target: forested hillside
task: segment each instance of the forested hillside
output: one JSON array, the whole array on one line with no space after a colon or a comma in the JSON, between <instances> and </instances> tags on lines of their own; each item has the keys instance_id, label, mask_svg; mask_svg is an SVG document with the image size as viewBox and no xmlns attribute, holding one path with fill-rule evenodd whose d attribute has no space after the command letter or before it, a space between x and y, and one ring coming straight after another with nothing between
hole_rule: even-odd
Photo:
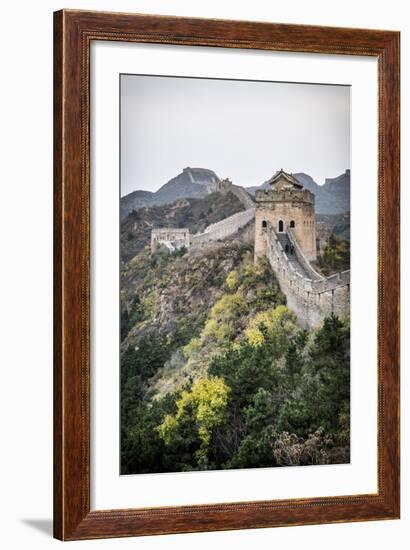
<instances>
[{"instance_id":1,"label":"forested hillside","mask_svg":"<svg viewBox=\"0 0 410 550\"><path fill-rule=\"evenodd\" d=\"M160 206L145 207L134 210L121 222L120 243L121 257L122 261L128 261L141 251L150 242L151 228L170 227L177 228L186 227L193 233L201 232L209 225L245 209L237 197L231 192L224 194L216 192L209 194L202 198L181 199L171 203Z\"/></svg>"},{"instance_id":2,"label":"forested hillside","mask_svg":"<svg viewBox=\"0 0 410 550\"><path fill-rule=\"evenodd\" d=\"M253 261L253 245L239 235L200 250L182 250L170 255L160 251L153 254L141 243L139 252L121 263L121 468L122 474L137 473L312 464L340 463L349 462L349 326L335 317L328 318L319 330L309 332L300 327L294 314L288 308L269 264L264 259L255 265ZM191 211L191 227L200 228L202 209ZM124 225L121 235L127 235L128 228Z\"/></svg>"}]
</instances>

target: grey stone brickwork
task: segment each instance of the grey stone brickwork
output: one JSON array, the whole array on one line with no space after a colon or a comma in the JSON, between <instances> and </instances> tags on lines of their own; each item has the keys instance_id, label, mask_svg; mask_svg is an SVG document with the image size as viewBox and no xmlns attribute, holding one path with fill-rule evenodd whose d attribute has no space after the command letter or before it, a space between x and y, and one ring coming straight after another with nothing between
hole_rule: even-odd
<instances>
[{"instance_id":1,"label":"grey stone brickwork","mask_svg":"<svg viewBox=\"0 0 410 550\"><path fill-rule=\"evenodd\" d=\"M188 228L156 228L151 231L151 251L154 251L163 246L170 251L176 250L182 248L182 247L189 248L190 244L190 233Z\"/></svg>"},{"instance_id":2,"label":"grey stone brickwork","mask_svg":"<svg viewBox=\"0 0 410 550\"><path fill-rule=\"evenodd\" d=\"M342 319L350 315L350 270L327 277L322 276L311 269L315 274L304 275L292 265L288 255L283 248L274 229L269 225L265 234L267 257L272 268L275 273L282 291L286 295L288 307L295 312L302 324L312 327L318 327L325 317L333 313Z\"/></svg>"},{"instance_id":3,"label":"grey stone brickwork","mask_svg":"<svg viewBox=\"0 0 410 550\"><path fill-rule=\"evenodd\" d=\"M203 233L196 234L191 236L191 246L197 245L203 245L209 242L220 240L222 240L238 232L242 228L246 226L255 216L255 208L251 208L244 211L239 212L214 224L208 226Z\"/></svg>"},{"instance_id":4,"label":"grey stone brickwork","mask_svg":"<svg viewBox=\"0 0 410 550\"><path fill-rule=\"evenodd\" d=\"M286 233L291 227L299 244L309 261L316 261L315 202L313 193L305 189L293 188L278 188L274 187L270 189L258 190L255 195L256 203L255 244L255 257L261 256L266 254L266 247L265 230L268 222L276 231Z\"/></svg>"}]
</instances>

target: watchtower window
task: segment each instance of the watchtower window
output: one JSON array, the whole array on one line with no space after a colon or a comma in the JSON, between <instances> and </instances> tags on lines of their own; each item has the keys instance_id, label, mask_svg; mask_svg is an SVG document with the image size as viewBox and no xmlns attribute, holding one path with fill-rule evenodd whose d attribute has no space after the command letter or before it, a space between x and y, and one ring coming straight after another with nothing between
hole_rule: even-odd
<instances>
[{"instance_id":1,"label":"watchtower window","mask_svg":"<svg viewBox=\"0 0 410 550\"><path fill-rule=\"evenodd\" d=\"M262 228L265 228L263 229L267 228L267 222L268 221L264 220L262 222Z\"/></svg>"},{"instance_id":2,"label":"watchtower window","mask_svg":"<svg viewBox=\"0 0 410 550\"><path fill-rule=\"evenodd\" d=\"M284 228L284 224L282 220L279 220L278 225L278 230L281 234L283 232Z\"/></svg>"},{"instance_id":3,"label":"watchtower window","mask_svg":"<svg viewBox=\"0 0 410 550\"><path fill-rule=\"evenodd\" d=\"M292 220L290 222L290 228L294 228L295 226L295 222L296 221Z\"/></svg>"}]
</instances>

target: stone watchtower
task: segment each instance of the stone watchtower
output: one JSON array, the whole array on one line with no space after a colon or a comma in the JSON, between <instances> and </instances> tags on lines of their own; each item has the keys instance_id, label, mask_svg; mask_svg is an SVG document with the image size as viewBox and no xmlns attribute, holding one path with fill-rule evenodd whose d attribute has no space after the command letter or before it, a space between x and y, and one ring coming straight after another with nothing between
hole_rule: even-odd
<instances>
[{"instance_id":1,"label":"stone watchtower","mask_svg":"<svg viewBox=\"0 0 410 550\"><path fill-rule=\"evenodd\" d=\"M292 175L285 172L281 169L268 181L269 189L256 190L255 198L256 202L255 225L255 259L266 254L267 240L266 236L268 223L278 235L291 232L304 255L310 262L316 260L315 199L314 194L308 190Z\"/></svg>"}]
</instances>

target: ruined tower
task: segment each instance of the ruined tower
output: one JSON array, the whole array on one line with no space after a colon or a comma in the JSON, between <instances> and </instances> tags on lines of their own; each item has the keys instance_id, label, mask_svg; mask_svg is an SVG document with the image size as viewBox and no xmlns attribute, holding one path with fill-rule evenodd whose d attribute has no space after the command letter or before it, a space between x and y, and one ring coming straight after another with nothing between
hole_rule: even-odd
<instances>
[{"instance_id":1,"label":"ruined tower","mask_svg":"<svg viewBox=\"0 0 410 550\"><path fill-rule=\"evenodd\" d=\"M255 237L255 259L266 254L267 240L266 236L268 225L272 228L278 236L285 235L290 233L309 262L316 260L315 198L313 193L308 190L291 174L286 173L281 169L268 180L269 189L256 190Z\"/></svg>"}]
</instances>

